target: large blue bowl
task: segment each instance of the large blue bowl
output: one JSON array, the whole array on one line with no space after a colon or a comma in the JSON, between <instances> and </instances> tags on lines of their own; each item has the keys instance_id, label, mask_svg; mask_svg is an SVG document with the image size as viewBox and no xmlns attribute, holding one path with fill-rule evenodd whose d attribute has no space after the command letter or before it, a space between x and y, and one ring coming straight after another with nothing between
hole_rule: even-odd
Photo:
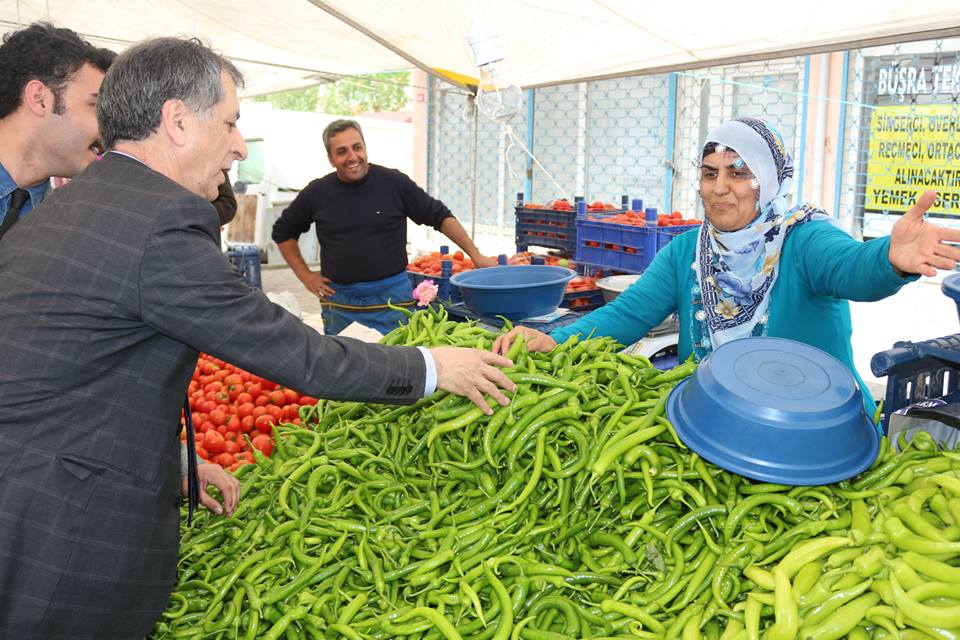
<instances>
[{"instance_id":1,"label":"large blue bowl","mask_svg":"<svg viewBox=\"0 0 960 640\"><path fill-rule=\"evenodd\" d=\"M960 273L955 273L944 278L941 284L941 289L943 293L954 301L958 309L958 314L960 314Z\"/></svg>"},{"instance_id":2,"label":"large blue bowl","mask_svg":"<svg viewBox=\"0 0 960 640\"><path fill-rule=\"evenodd\" d=\"M460 288L465 306L474 312L489 317L501 315L509 319L520 319L548 314L556 310L562 301L566 285L576 274L571 270L563 267L540 265L511 265L485 268L458 273L451 277L451 283Z\"/></svg>"},{"instance_id":3,"label":"large blue bowl","mask_svg":"<svg viewBox=\"0 0 960 640\"><path fill-rule=\"evenodd\" d=\"M819 485L843 480L863 471L878 457L880 435L863 408L862 394L852 374L839 360L810 345L780 338L754 337L731 341L718 348L700 364L695 374L674 388L668 399L667 414L681 440L700 456L725 469L756 480L792 485Z\"/></svg>"}]
</instances>

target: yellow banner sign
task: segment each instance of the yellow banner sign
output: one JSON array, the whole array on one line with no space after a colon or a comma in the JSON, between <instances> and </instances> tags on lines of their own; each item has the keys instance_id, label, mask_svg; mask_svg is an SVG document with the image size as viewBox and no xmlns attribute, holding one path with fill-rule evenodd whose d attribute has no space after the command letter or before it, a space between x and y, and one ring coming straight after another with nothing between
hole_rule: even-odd
<instances>
[{"instance_id":1,"label":"yellow banner sign","mask_svg":"<svg viewBox=\"0 0 960 640\"><path fill-rule=\"evenodd\" d=\"M929 189L937 190L938 199L928 212L960 217L960 108L953 104L884 106L874 108L871 119L865 200L864 209L874 211L905 212L912 206L918 195Z\"/></svg>"}]
</instances>

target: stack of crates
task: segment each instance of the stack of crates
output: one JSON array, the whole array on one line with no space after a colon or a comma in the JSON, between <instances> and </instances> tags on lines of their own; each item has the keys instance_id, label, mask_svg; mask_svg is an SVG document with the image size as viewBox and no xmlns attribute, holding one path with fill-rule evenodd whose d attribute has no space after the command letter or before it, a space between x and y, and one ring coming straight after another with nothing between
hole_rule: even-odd
<instances>
[{"instance_id":1,"label":"stack of crates","mask_svg":"<svg viewBox=\"0 0 960 640\"><path fill-rule=\"evenodd\" d=\"M430 280L438 286L437 301L446 304L456 304L462 301L461 290L450 282L452 275L452 263L449 259L441 260L441 275L433 275L409 271L407 273L411 283L411 287L415 289L420 283L426 280ZM445 245L440 247L441 255L445 256L449 255L449 247Z\"/></svg>"},{"instance_id":2,"label":"stack of crates","mask_svg":"<svg viewBox=\"0 0 960 640\"><path fill-rule=\"evenodd\" d=\"M603 306L604 302L602 291L597 287L586 289L581 289L573 291L565 291L560 307L579 312L588 312ZM531 259L531 264L536 265L540 265L547 264L543 256L533 255ZM585 275L589 272L589 268L571 264L570 268L574 269L579 275Z\"/></svg>"},{"instance_id":3,"label":"stack of crates","mask_svg":"<svg viewBox=\"0 0 960 640\"><path fill-rule=\"evenodd\" d=\"M663 249L673 238L693 229L697 229L701 226L698 224L689 224L691 225L657 226L657 251Z\"/></svg>"},{"instance_id":4,"label":"stack of crates","mask_svg":"<svg viewBox=\"0 0 960 640\"><path fill-rule=\"evenodd\" d=\"M527 252L529 245L562 250L571 256L576 252L578 244L577 229L577 212L575 207L568 210L533 208L524 205L523 193L518 193L515 209L515 239L517 252ZM621 201L621 212L626 210L628 198L625 194ZM582 197L576 197L575 204L582 201Z\"/></svg>"},{"instance_id":5,"label":"stack of crates","mask_svg":"<svg viewBox=\"0 0 960 640\"><path fill-rule=\"evenodd\" d=\"M252 288L262 289L261 276L261 260L259 248L253 244L228 244L226 254L246 283Z\"/></svg>"},{"instance_id":6,"label":"stack of crates","mask_svg":"<svg viewBox=\"0 0 960 640\"><path fill-rule=\"evenodd\" d=\"M946 397L960 391L960 333L940 338L920 342L898 341L892 349L875 354L871 360L871 369L876 377L888 376L884 401L882 427L887 432L891 415L898 410L920 401Z\"/></svg>"},{"instance_id":7,"label":"stack of crates","mask_svg":"<svg viewBox=\"0 0 960 640\"><path fill-rule=\"evenodd\" d=\"M518 252L527 251L529 246L537 246L562 250L572 254L576 247L576 212L572 209L568 211L525 207L522 198L522 194L518 194L518 201L515 208L515 241Z\"/></svg>"},{"instance_id":8,"label":"stack of crates","mask_svg":"<svg viewBox=\"0 0 960 640\"><path fill-rule=\"evenodd\" d=\"M610 269L626 273L642 273L651 263L658 248L658 229L655 225L656 209L648 209L648 216L652 213L654 222L652 226L622 224L606 221L616 214L606 213L588 213L584 206L578 205L576 262L606 269ZM642 201L634 200L633 210L642 210Z\"/></svg>"},{"instance_id":9,"label":"stack of crates","mask_svg":"<svg viewBox=\"0 0 960 640\"><path fill-rule=\"evenodd\" d=\"M887 432L891 415L898 410L923 400L952 397L948 400L956 401L960 389L960 333L921 342L902 341L895 343L893 348L874 355L870 364L872 372L878 377L887 376L886 392L883 407L882 429ZM954 300L960 313L960 273L948 276L942 283L941 288L944 294Z\"/></svg>"},{"instance_id":10,"label":"stack of crates","mask_svg":"<svg viewBox=\"0 0 960 640\"><path fill-rule=\"evenodd\" d=\"M575 311L588 312L596 309L604 305L604 301L602 291L598 288L593 289L567 292L563 295L563 300L560 306Z\"/></svg>"}]
</instances>

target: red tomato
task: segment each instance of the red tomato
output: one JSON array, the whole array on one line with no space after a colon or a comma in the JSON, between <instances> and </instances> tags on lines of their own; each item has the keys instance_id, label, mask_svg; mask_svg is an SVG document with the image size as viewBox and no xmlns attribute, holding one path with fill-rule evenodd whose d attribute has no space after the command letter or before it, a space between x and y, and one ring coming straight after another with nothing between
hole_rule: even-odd
<instances>
[{"instance_id":1,"label":"red tomato","mask_svg":"<svg viewBox=\"0 0 960 640\"><path fill-rule=\"evenodd\" d=\"M253 398L251 394L247 392L242 392L238 394L238 395L235 401L239 405L250 403L251 405L253 402Z\"/></svg>"},{"instance_id":2,"label":"red tomato","mask_svg":"<svg viewBox=\"0 0 960 640\"><path fill-rule=\"evenodd\" d=\"M210 384L205 385L204 390L206 392L212 392L216 393L222 389L222 383L218 381L214 381L209 383Z\"/></svg>"},{"instance_id":3,"label":"red tomato","mask_svg":"<svg viewBox=\"0 0 960 640\"><path fill-rule=\"evenodd\" d=\"M248 451L240 451L235 457L238 462L248 463L251 464L255 462L255 460L252 453Z\"/></svg>"},{"instance_id":4,"label":"red tomato","mask_svg":"<svg viewBox=\"0 0 960 640\"><path fill-rule=\"evenodd\" d=\"M269 415L274 423L280 422L283 418L284 414L284 410L282 407L275 405L269 405L266 407L267 411L267 415Z\"/></svg>"},{"instance_id":5,"label":"red tomato","mask_svg":"<svg viewBox=\"0 0 960 640\"><path fill-rule=\"evenodd\" d=\"M225 440L222 434L212 430L205 433L203 440L203 447L210 453L215 455L224 452Z\"/></svg>"},{"instance_id":6,"label":"red tomato","mask_svg":"<svg viewBox=\"0 0 960 640\"><path fill-rule=\"evenodd\" d=\"M235 460L234 455L227 453L222 453L213 457L212 462L221 466L222 467L227 468L232 465Z\"/></svg>"},{"instance_id":7,"label":"red tomato","mask_svg":"<svg viewBox=\"0 0 960 640\"><path fill-rule=\"evenodd\" d=\"M294 403L295 404L289 404L284 407L283 412L284 419L288 421L292 421L299 417L299 405Z\"/></svg>"},{"instance_id":8,"label":"red tomato","mask_svg":"<svg viewBox=\"0 0 960 640\"><path fill-rule=\"evenodd\" d=\"M288 388L283 390L284 395L285 399L283 403L279 404L288 404L295 403L299 400L300 394L295 391Z\"/></svg>"},{"instance_id":9,"label":"red tomato","mask_svg":"<svg viewBox=\"0 0 960 640\"><path fill-rule=\"evenodd\" d=\"M206 420L201 423L200 428L200 433L204 433L208 431L215 431L216 429L215 425L214 425L208 420Z\"/></svg>"},{"instance_id":10,"label":"red tomato","mask_svg":"<svg viewBox=\"0 0 960 640\"><path fill-rule=\"evenodd\" d=\"M240 419L240 430L244 433L248 433L254 430L255 420L251 414Z\"/></svg>"},{"instance_id":11,"label":"red tomato","mask_svg":"<svg viewBox=\"0 0 960 640\"><path fill-rule=\"evenodd\" d=\"M254 404L258 407L264 406L270 404L270 400L269 396L265 395L260 395L255 397Z\"/></svg>"},{"instance_id":12,"label":"red tomato","mask_svg":"<svg viewBox=\"0 0 960 640\"><path fill-rule=\"evenodd\" d=\"M262 392L262 385L258 382L252 382L248 388L247 386L247 391L255 400Z\"/></svg>"},{"instance_id":13,"label":"red tomato","mask_svg":"<svg viewBox=\"0 0 960 640\"><path fill-rule=\"evenodd\" d=\"M259 431L264 434L272 434L273 422L270 416L267 415L263 415L255 419L255 428Z\"/></svg>"},{"instance_id":14,"label":"red tomato","mask_svg":"<svg viewBox=\"0 0 960 640\"><path fill-rule=\"evenodd\" d=\"M241 418L252 415L255 408L256 408L254 404L250 402L238 404L236 411L236 415Z\"/></svg>"},{"instance_id":15,"label":"red tomato","mask_svg":"<svg viewBox=\"0 0 960 640\"><path fill-rule=\"evenodd\" d=\"M229 386L233 386L242 385L242 379L238 374L234 373L225 377L223 383Z\"/></svg>"},{"instance_id":16,"label":"red tomato","mask_svg":"<svg viewBox=\"0 0 960 640\"><path fill-rule=\"evenodd\" d=\"M273 442L271 437L267 435L259 435L253 438L252 443L253 447L257 449L266 456L268 457L272 455L273 447Z\"/></svg>"},{"instance_id":17,"label":"red tomato","mask_svg":"<svg viewBox=\"0 0 960 640\"><path fill-rule=\"evenodd\" d=\"M200 407L201 411L208 414L217 408L217 403L212 400L204 400Z\"/></svg>"},{"instance_id":18,"label":"red tomato","mask_svg":"<svg viewBox=\"0 0 960 640\"><path fill-rule=\"evenodd\" d=\"M240 422L240 418L234 415L230 416L225 426L226 426L229 432L235 433L240 432L241 428Z\"/></svg>"},{"instance_id":19,"label":"red tomato","mask_svg":"<svg viewBox=\"0 0 960 640\"><path fill-rule=\"evenodd\" d=\"M318 400L314 398L307 396L302 396L298 399L298 403L302 406L312 406L317 404Z\"/></svg>"},{"instance_id":20,"label":"red tomato","mask_svg":"<svg viewBox=\"0 0 960 640\"><path fill-rule=\"evenodd\" d=\"M195 448L196 454L201 458L205 460L210 460L210 455L204 448L198 444Z\"/></svg>"},{"instance_id":21,"label":"red tomato","mask_svg":"<svg viewBox=\"0 0 960 640\"><path fill-rule=\"evenodd\" d=\"M269 400L271 404L277 405L281 405L285 404L285 396L283 391L276 390L269 393Z\"/></svg>"},{"instance_id":22,"label":"red tomato","mask_svg":"<svg viewBox=\"0 0 960 640\"><path fill-rule=\"evenodd\" d=\"M253 418L257 418L263 415L267 414L266 406L261 405L255 406L251 414Z\"/></svg>"},{"instance_id":23,"label":"red tomato","mask_svg":"<svg viewBox=\"0 0 960 640\"><path fill-rule=\"evenodd\" d=\"M242 446L239 442L235 441L228 441L225 444L224 452L228 454L234 455L238 453L242 450Z\"/></svg>"},{"instance_id":24,"label":"red tomato","mask_svg":"<svg viewBox=\"0 0 960 640\"><path fill-rule=\"evenodd\" d=\"M209 412L209 419L215 426L219 426L224 425L227 421L227 416L225 412L219 408Z\"/></svg>"}]
</instances>

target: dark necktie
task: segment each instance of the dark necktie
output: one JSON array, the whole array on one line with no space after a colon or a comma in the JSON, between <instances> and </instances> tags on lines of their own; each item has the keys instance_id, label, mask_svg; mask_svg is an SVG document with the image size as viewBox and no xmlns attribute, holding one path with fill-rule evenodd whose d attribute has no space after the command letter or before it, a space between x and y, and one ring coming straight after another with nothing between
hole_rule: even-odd
<instances>
[{"instance_id":1,"label":"dark necktie","mask_svg":"<svg viewBox=\"0 0 960 640\"><path fill-rule=\"evenodd\" d=\"M0 238L19 220L21 207L26 203L29 196L28 191L18 188L12 192L8 209L2 223L0 223Z\"/></svg>"},{"instance_id":2,"label":"dark necktie","mask_svg":"<svg viewBox=\"0 0 960 640\"><path fill-rule=\"evenodd\" d=\"M186 442L188 469L188 490L187 494L188 506L188 526L192 521L192 516L199 503L200 488L196 457L195 432L188 398L185 402L183 410L186 433Z\"/></svg>"}]
</instances>

